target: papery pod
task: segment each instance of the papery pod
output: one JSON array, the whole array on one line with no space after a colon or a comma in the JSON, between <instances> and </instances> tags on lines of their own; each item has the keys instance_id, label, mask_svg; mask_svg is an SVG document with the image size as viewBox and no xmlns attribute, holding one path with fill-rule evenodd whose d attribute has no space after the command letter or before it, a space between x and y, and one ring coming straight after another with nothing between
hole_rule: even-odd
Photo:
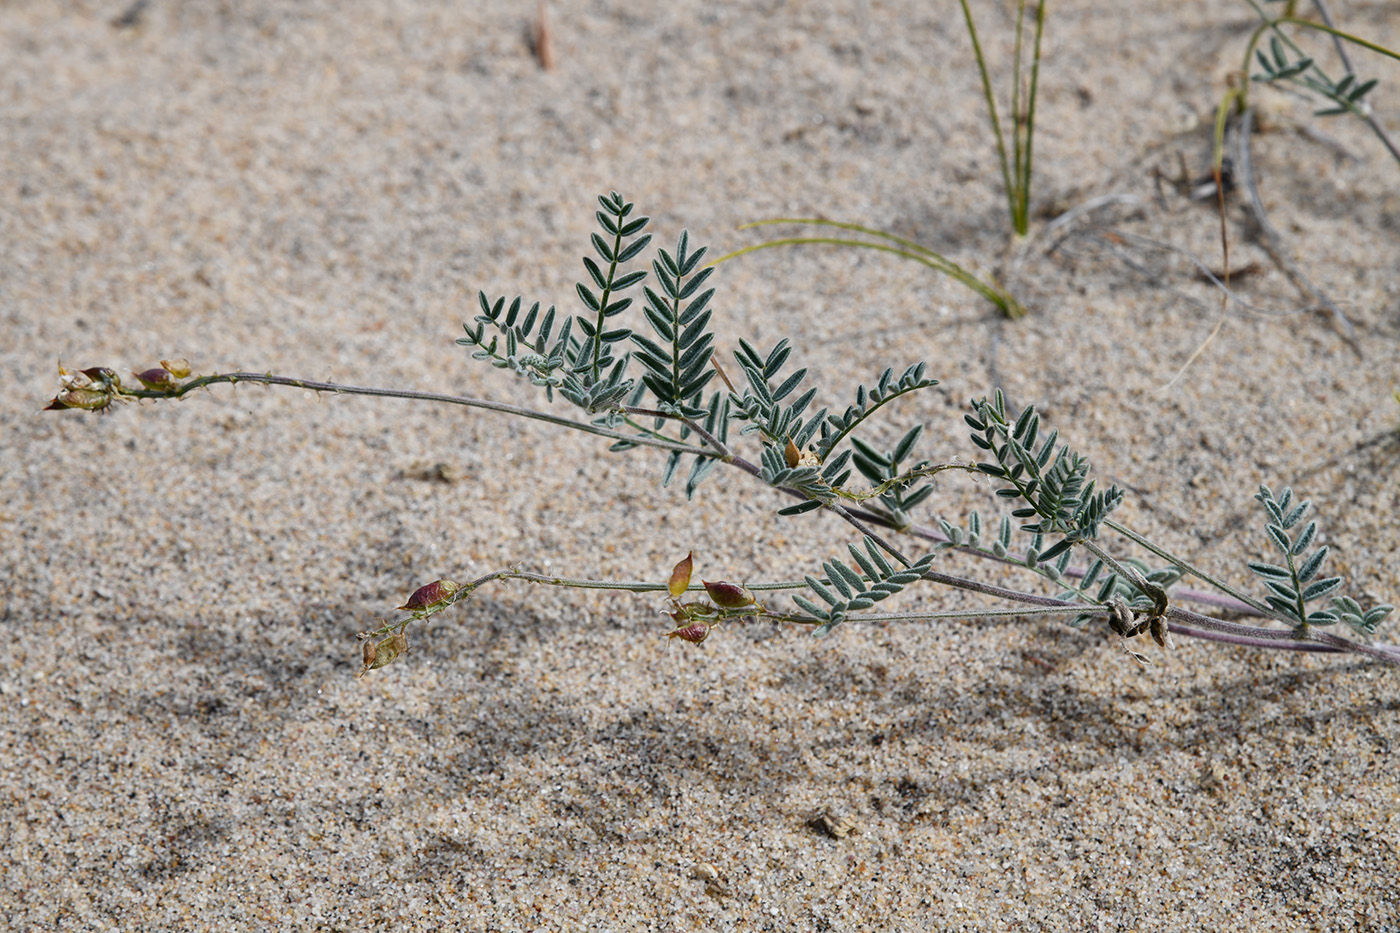
<instances>
[{"instance_id":1,"label":"papery pod","mask_svg":"<svg viewBox=\"0 0 1400 933\"><path fill-rule=\"evenodd\" d=\"M693 644L700 644L708 637L711 627L703 622L695 622L664 634L669 638L679 638Z\"/></svg>"},{"instance_id":2,"label":"papery pod","mask_svg":"<svg viewBox=\"0 0 1400 933\"><path fill-rule=\"evenodd\" d=\"M727 609L739 609L753 605L756 601L754 595L745 586L724 582L714 582L702 581L707 593L716 606Z\"/></svg>"},{"instance_id":3,"label":"papery pod","mask_svg":"<svg viewBox=\"0 0 1400 933\"><path fill-rule=\"evenodd\" d=\"M182 359L176 359L172 360L160 360L161 366L177 379L182 379L188 377L191 373L191 366L188 360Z\"/></svg>"},{"instance_id":4,"label":"papery pod","mask_svg":"<svg viewBox=\"0 0 1400 933\"><path fill-rule=\"evenodd\" d=\"M693 571L693 550L673 568L668 584L668 591L673 598L678 599L685 593L689 585Z\"/></svg>"},{"instance_id":5,"label":"papery pod","mask_svg":"<svg viewBox=\"0 0 1400 933\"><path fill-rule=\"evenodd\" d=\"M454 582L446 580L439 580L421 587L414 592L405 604L395 608L405 610L417 612L437 607L443 605L460 589L460 585Z\"/></svg>"},{"instance_id":6,"label":"papery pod","mask_svg":"<svg viewBox=\"0 0 1400 933\"><path fill-rule=\"evenodd\" d=\"M89 386L66 389L58 394L43 410L79 409L89 411L103 411L112 404L113 396L106 390Z\"/></svg>"},{"instance_id":7,"label":"papery pod","mask_svg":"<svg viewBox=\"0 0 1400 933\"><path fill-rule=\"evenodd\" d=\"M394 661L409 649L406 634L403 630L399 630L389 637L378 642L367 640L363 648L363 665L356 677L362 677L370 671L379 669Z\"/></svg>"},{"instance_id":8,"label":"papery pod","mask_svg":"<svg viewBox=\"0 0 1400 933\"><path fill-rule=\"evenodd\" d=\"M169 391L178 388L178 380L171 371L162 367L157 367L133 374L146 389L157 391Z\"/></svg>"},{"instance_id":9,"label":"papery pod","mask_svg":"<svg viewBox=\"0 0 1400 933\"><path fill-rule=\"evenodd\" d=\"M120 394L120 380L114 371L105 367L94 367L76 372L65 370L60 363L58 368L61 390L43 410L54 410L75 409L99 412L108 409Z\"/></svg>"},{"instance_id":10,"label":"papery pod","mask_svg":"<svg viewBox=\"0 0 1400 933\"><path fill-rule=\"evenodd\" d=\"M115 390L119 390L121 386L120 376L114 370L108 367L92 367L80 371L95 383L100 383L103 387Z\"/></svg>"},{"instance_id":11,"label":"papery pod","mask_svg":"<svg viewBox=\"0 0 1400 933\"><path fill-rule=\"evenodd\" d=\"M1170 636L1170 630L1165 618L1159 615L1154 615L1150 620L1150 624L1149 631L1151 636L1160 647L1166 648L1172 646L1172 642Z\"/></svg>"}]
</instances>

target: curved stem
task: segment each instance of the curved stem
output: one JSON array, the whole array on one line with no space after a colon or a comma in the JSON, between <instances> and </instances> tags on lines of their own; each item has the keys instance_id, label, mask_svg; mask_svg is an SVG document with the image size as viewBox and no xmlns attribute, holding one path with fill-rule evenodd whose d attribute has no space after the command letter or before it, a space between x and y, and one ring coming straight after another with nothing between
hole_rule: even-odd
<instances>
[{"instance_id":1,"label":"curved stem","mask_svg":"<svg viewBox=\"0 0 1400 933\"><path fill-rule=\"evenodd\" d=\"M516 406L469 397L405 390L345 385L256 373L240 372L199 377L169 391L140 389L124 390L123 395L136 398L179 398L194 390L217 384L251 383L292 387L311 391L441 402L505 413L645 446L715 458L717 451L644 436L633 435ZM1167 618L1188 624L1180 633L1193 636L1197 629L1215 633L1216 639L1241 644L1278 646L1315 645L1294 650L1348 651L1400 665L1400 650L1369 645L1313 630L1286 632L1259 628L1212 618L1174 606L1168 608ZM634 581L602 581L576 580L512 569L490 573L466 585L440 604L439 609L464 599L482 585L496 579L514 579L543 584L595 589L612 589L637 592L666 591L666 585ZM931 582L1061 612L1086 610L1085 605L1032 594L928 570L923 577ZM908 567L909 561L864 522L892 527L888 519L873 513L833 504L827 508L871 538ZM1160 556L1184 568L1186 564L1115 522L1105 520L1106 524ZM762 474L758 467L736 456L726 462L756 476ZM387 624L383 631L402 626L420 615ZM787 584L754 585L751 589L786 588ZM1191 572L1217 586L1216 580L1192 568ZM1242 595L1221 584L1223 590L1240 599ZM797 490L783 489L786 493L808 498ZM965 618L979 613L975 611L955 614ZM905 614L890 614L889 621L903 618Z\"/></svg>"},{"instance_id":2,"label":"curved stem","mask_svg":"<svg viewBox=\"0 0 1400 933\"><path fill-rule=\"evenodd\" d=\"M1021 608L962 610L919 611L904 613L888 612L884 613L864 612L846 618L842 625L854 623L878 623L928 621L955 621L976 619L983 620L1030 618L1040 616L1050 617L1075 613L1083 607L1074 606L1051 606L1030 610ZM811 625L823 624L821 620L795 615L767 615L772 621Z\"/></svg>"},{"instance_id":3,"label":"curved stem","mask_svg":"<svg viewBox=\"0 0 1400 933\"><path fill-rule=\"evenodd\" d=\"M1171 606L1167 612L1172 631L1180 635L1248 647L1323 653L1358 653L1393 664L1400 664L1400 649L1359 643L1325 633L1312 632L1302 637L1296 633L1231 623ZM874 623L1008 618L1078 614L1091 608L1082 604L1022 592L930 571L923 578L935 583L1038 607L1032 610L1013 608L891 613L860 613L847 621ZM668 584L645 581L613 581L569 578L514 569L491 572L463 586L428 612L387 623L377 634L385 633L440 611L472 595L481 586L494 580L513 579L542 585L639 593L668 592ZM812 625L821 622L802 615L764 610L755 614L770 621ZM803 580L745 584L753 592L804 588ZM691 585L687 592L703 592L702 585Z\"/></svg>"},{"instance_id":4,"label":"curved stem","mask_svg":"<svg viewBox=\"0 0 1400 933\"><path fill-rule=\"evenodd\" d=\"M1270 647L1281 647L1281 643L1310 644L1318 647L1295 650L1335 651L1357 653L1393 664L1400 664L1400 649L1371 645L1312 630L1300 633L1297 629L1288 631L1260 628L1213 618L1176 607L1169 607L1167 617L1174 622L1178 620L1223 636L1229 635L1253 640L1248 643L1219 636L1216 640L1244 644L1266 643Z\"/></svg>"},{"instance_id":5,"label":"curved stem","mask_svg":"<svg viewBox=\"0 0 1400 933\"><path fill-rule=\"evenodd\" d=\"M1105 518L1103 524L1159 557L1175 565L1184 571L1213 586L1267 618L1277 618L1276 614L1268 605L1249 596L1195 566L1189 562L1174 555L1133 531L1110 518Z\"/></svg>"},{"instance_id":6,"label":"curved stem","mask_svg":"<svg viewBox=\"0 0 1400 933\"><path fill-rule=\"evenodd\" d=\"M874 541L883 549L906 567L911 566L911 561L895 547L853 515L844 507L834 502L826 505L827 509L835 513Z\"/></svg>"},{"instance_id":7,"label":"curved stem","mask_svg":"<svg viewBox=\"0 0 1400 933\"><path fill-rule=\"evenodd\" d=\"M914 523L901 527L886 515L859 507L846 507L850 513L863 521L935 543L949 543L949 538L939 530L926 525ZM1178 598L1232 612L1268 617L1272 617L1245 601L1213 593L1186 588L1176 588L1171 592ZM1024 566L1021 561L1010 556L1000 557L988 550L968 545L962 545L951 548L957 552L996 562L1018 567ZM1072 567L1063 572L1066 576L1082 577L1086 571L1083 567ZM795 490L782 490L800 498L806 497Z\"/></svg>"},{"instance_id":8,"label":"curved stem","mask_svg":"<svg viewBox=\"0 0 1400 933\"><path fill-rule=\"evenodd\" d=\"M179 398L196 389L218 384L236 384L242 382L300 388L304 390L336 394L359 395L437 402L487 410L543 422L599 436L663 450L710 457L716 457L716 451L650 436L633 435L592 424L500 402L470 397L417 391L348 385L248 372L237 372L198 377L170 391L139 389L123 390L123 396L156 399Z\"/></svg>"},{"instance_id":9,"label":"curved stem","mask_svg":"<svg viewBox=\"0 0 1400 933\"><path fill-rule=\"evenodd\" d=\"M989 284L940 254L905 239L858 225L813 218L778 218L747 224L740 228L780 223L800 223L827 226L856 231L883 238L899 244L901 248L855 239L836 237L789 237L764 242L739 249L711 261L708 265L715 265L761 249L790 245L827 244L872 249L910 259L951 277L988 300L1009 317L1016 318L1024 316L1025 310L1015 298L994 280Z\"/></svg>"},{"instance_id":10,"label":"curved stem","mask_svg":"<svg viewBox=\"0 0 1400 933\"><path fill-rule=\"evenodd\" d=\"M1246 107L1250 81L1249 72L1256 48L1264 32L1271 31L1296 54L1303 58L1303 52L1279 27L1286 24L1326 33L1334 39L1351 43L1381 55L1400 61L1400 53L1334 27L1329 23L1323 24L1292 16L1269 19L1264 10L1253 0L1248 0L1264 21L1253 31L1247 44L1242 66L1240 87L1227 93L1221 104L1223 110L1231 100L1237 100L1241 110ZM1363 112L1348 102L1338 102L1364 121L1396 161L1400 163L1400 151L1373 114ZM1313 67L1324 80L1331 81L1315 63ZM1222 147L1217 139L1217 165ZM1218 115L1217 137L1221 136ZM1348 73L1351 66L1347 63Z\"/></svg>"},{"instance_id":11,"label":"curved stem","mask_svg":"<svg viewBox=\"0 0 1400 933\"><path fill-rule=\"evenodd\" d=\"M732 461L735 456L730 448L702 426L686 416L654 409L631 406L624 406L619 410L627 414L678 421L705 440L713 449L712 456L724 462ZM651 435L665 437L636 424L629 419L628 424Z\"/></svg>"}]
</instances>

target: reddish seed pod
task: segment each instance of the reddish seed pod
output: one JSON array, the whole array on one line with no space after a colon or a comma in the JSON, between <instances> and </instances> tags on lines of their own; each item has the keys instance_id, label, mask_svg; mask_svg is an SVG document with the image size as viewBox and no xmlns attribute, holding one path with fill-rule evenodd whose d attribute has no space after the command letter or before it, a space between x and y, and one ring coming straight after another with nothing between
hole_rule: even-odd
<instances>
[{"instance_id":1,"label":"reddish seed pod","mask_svg":"<svg viewBox=\"0 0 1400 933\"><path fill-rule=\"evenodd\" d=\"M396 608L400 610L420 611L432 608L443 604L455 594L460 587L457 583L446 580L439 580L419 588L413 593L405 604Z\"/></svg>"},{"instance_id":2,"label":"reddish seed pod","mask_svg":"<svg viewBox=\"0 0 1400 933\"><path fill-rule=\"evenodd\" d=\"M80 371L89 379L105 388L119 390L121 385L119 376L113 369L106 367L93 367Z\"/></svg>"},{"instance_id":3,"label":"reddish seed pod","mask_svg":"<svg viewBox=\"0 0 1400 933\"><path fill-rule=\"evenodd\" d=\"M158 391L170 391L178 387L178 382L172 373L164 368L158 367L134 374L137 379L148 389Z\"/></svg>"},{"instance_id":4,"label":"reddish seed pod","mask_svg":"<svg viewBox=\"0 0 1400 933\"><path fill-rule=\"evenodd\" d=\"M716 606L727 609L738 609L753 605L756 601L754 596L746 587L726 582L716 582L702 581L707 593Z\"/></svg>"},{"instance_id":5,"label":"reddish seed pod","mask_svg":"<svg viewBox=\"0 0 1400 933\"><path fill-rule=\"evenodd\" d=\"M711 627L701 622L695 622L665 634L667 638L679 638L693 644L700 644L707 638Z\"/></svg>"}]
</instances>

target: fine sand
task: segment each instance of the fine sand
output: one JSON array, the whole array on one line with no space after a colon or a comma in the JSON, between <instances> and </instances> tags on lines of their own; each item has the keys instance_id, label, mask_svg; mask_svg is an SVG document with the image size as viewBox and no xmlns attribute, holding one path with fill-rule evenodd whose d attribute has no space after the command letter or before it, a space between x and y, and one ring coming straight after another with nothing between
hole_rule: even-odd
<instances>
[{"instance_id":1,"label":"fine sand","mask_svg":"<svg viewBox=\"0 0 1400 933\"><path fill-rule=\"evenodd\" d=\"M1228 207L1235 304L1210 344L1176 377L1221 320L1220 296L1186 254L1221 269L1218 214L1185 190L1208 169L1212 115L1254 24L1246 3L1051 4L1034 149L1033 240L1010 248L1001 181L965 27L954 1L554 2L546 70L532 48L533 2L153 2L15 3L0 5L0 610L9 630L0 688L0 928L20 930L1397 930L1400 926L1400 669L1348 656L1266 652L1180 638L1171 652L1138 638L1143 667L1104 629L1028 620L848 625L821 642L796 629L730 625L698 647L667 639L661 599L501 583L413 630L408 655L360 680L357 638L422 584L514 566L584 578L661 580L692 549L700 578L752 582L801 578L856 538L834 517L774 515L787 501L736 470L716 469L689 504L680 482L660 487L664 456L486 411L240 385L98 415L39 411L58 388L56 364L131 372L182 356L200 373L242 370L467 395L546 408L538 391L453 345L482 291L575 309L597 194L622 191L669 249L684 228L718 255L760 240L748 220L813 215L880 226L1006 278L1031 313L1010 323L974 293L894 256L822 247L768 250L719 267L713 321L722 360L745 338L765 349L790 336L823 404L841 411L885 367L925 361L943 385L892 405L867 436L885 447L922 422L921 457L972 457L962 407L998 387L1042 414L1128 494L1120 520L1256 592L1244 562L1268 557L1256 487L1291 485L1316 506L1331 567L1363 603L1399 602L1400 169L1360 121L1312 117L1309 101L1261 89L1253 171L1284 257L1336 303L1348 323L1318 311L1269 252L1237 188ZM990 485L951 478L920 511L920 522L998 514ZM996 85L1008 90L1014 3L975 4ZM1400 66L1353 52L1381 119L1400 129ZM1337 2L1338 25L1400 48L1395 4ZM948 555L939 568L1025 588L1031 577ZM973 600L920 585L890 608L958 609ZM1046 232L1047 220L1108 195L1119 199ZM822 811L854 828L838 839L813 824ZM1339 75L1329 46L1301 37Z\"/></svg>"}]
</instances>

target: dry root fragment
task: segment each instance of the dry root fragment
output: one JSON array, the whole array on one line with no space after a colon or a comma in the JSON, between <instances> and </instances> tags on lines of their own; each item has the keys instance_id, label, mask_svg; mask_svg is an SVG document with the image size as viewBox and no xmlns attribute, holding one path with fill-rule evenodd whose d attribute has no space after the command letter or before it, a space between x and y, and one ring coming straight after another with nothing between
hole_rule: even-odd
<instances>
[{"instance_id":1,"label":"dry root fragment","mask_svg":"<svg viewBox=\"0 0 1400 933\"><path fill-rule=\"evenodd\" d=\"M542 68L547 71L554 70L555 60L552 31L549 22L546 4L542 1L538 7L538 11L531 37L534 52Z\"/></svg>"}]
</instances>

